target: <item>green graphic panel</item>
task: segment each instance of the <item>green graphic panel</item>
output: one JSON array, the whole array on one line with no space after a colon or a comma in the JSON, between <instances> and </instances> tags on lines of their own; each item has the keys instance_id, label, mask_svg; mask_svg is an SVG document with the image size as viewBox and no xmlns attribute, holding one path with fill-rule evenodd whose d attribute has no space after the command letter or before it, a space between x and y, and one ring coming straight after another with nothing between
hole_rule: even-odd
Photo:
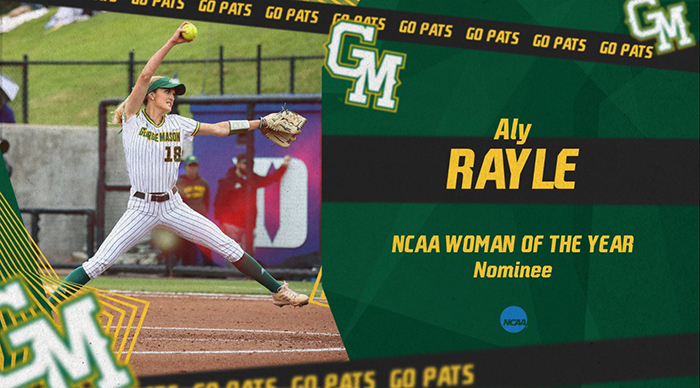
<instances>
[{"instance_id":1,"label":"green graphic panel","mask_svg":"<svg viewBox=\"0 0 700 388\"><path fill-rule=\"evenodd\" d=\"M325 204L323 208L324 237L329 244L324 245L324 256L333 258L324 262L324 280L329 301L351 358L356 358L595 340L690 332L696 330L698 320L697 295L688 292L698 289L698 209L692 207L583 206L384 204ZM525 235L544 235L545 239L538 253L521 253L517 242L513 253L458 252L447 252L444 236L461 235L479 236L514 235L520 243ZM629 253L588 253L590 244L583 240L580 253L551 253L550 235L587 235L598 234L634 236L633 252ZM497 265L552 265L552 277L547 279L474 278L475 263L483 261ZM392 253L394 235L440 236L440 250L427 253ZM528 314L528 327L517 335L506 332L499 323L500 313L510 305L521 306Z\"/></svg>"},{"instance_id":2,"label":"green graphic panel","mask_svg":"<svg viewBox=\"0 0 700 388\"><path fill-rule=\"evenodd\" d=\"M19 217L20 217L19 209L13 188L7 170L4 159L0 157L0 186L1 192L10 206L13 212Z\"/></svg>"},{"instance_id":3,"label":"green graphic panel","mask_svg":"<svg viewBox=\"0 0 700 388\"><path fill-rule=\"evenodd\" d=\"M371 136L493 136L500 118L516 118L534 125L530 137L672 138L696 138L700 124L697 111L689 108L700 105L698 74L524 56L487 52L403 44L391 42L381 42L376 46L380 49L407 53L406 66L400 73L401 84L398 89L399 111L393 115L384 112L344 105L346 92L352 86L350 82L334 79L324 71L323 80L324 135Z\"/></svg>"},{"instance_id":4,"label":"green graphic panel","mask_svg":"<svg viewBox=\"0 0 700 388\"><path fill-rule=\"evenodd\" d=\"M699 214L697 199L683 206L619 200L608 203L522 201L529 203L418 203L381 198L386 202L350 202L329 198L324 190L323 231L324 288L349 356L353 359L657 336L698 332ZM700 97L698 73L664 70L384 41L378 41L375 49L406 54L405 68L400 71L396 114L347 105L344 100L353 83L323 73L323 103L324 159L330 159L343 138L361 137L370 144L373 137L415 137L415 143L426 137L493 138L502 118L532 124L529 139L553 139L564 147L580 147L578 139L596 139L659 143L659 155L651 153L642 157L667 167L668 174L698 167L666 164L658 156L674 152L660 145L673 138L697 152ZM362 6L623 34L628 34L622 2L586 1L387 2L363 1ZM508 252L447 252L445 236L515 236L515 248ZM551 278L475 278L475 267L497 266L551 266ZM420 171L400 171L392 159L392 169L379 163L367 172L366 193L393 190L378 183L377 176L399 176L414 184L417 193L427 181ZM501 314L507 306L518 306L527 313L527 326L516 334L504 330ZM595 385L608 387L696 386L698 377ZM601 252L599 244L591 251L587 236L609 236L609 250L615 235L627 239L630 252ZM578 236L582 238L580 252L551 252L551 236ZM396 252L401 237L414 236L411 248L416 250L419 236L425 236L424 252ZM539 252L522 252L521 244L526 236L544 236ZM698 34L698 1L687 2L691 33ZM529 148L511 141L494 140L491 148ZM630 170L647 187L655 187L655 177ZM426 164L439 164L419 152L410 156ZM599 175L584 164L576 165L578 173ZM598 190L605 193L622 189L611 182ZM362 46L357 37L346 37L346 45ZM438 238L440 250L428 250L433 236ZM360 161L366 151L359 147L355 152ZM324 161L324 179L331 172ZM455 147L469 146L468 138Z\"/></svg>"}]
</instances>

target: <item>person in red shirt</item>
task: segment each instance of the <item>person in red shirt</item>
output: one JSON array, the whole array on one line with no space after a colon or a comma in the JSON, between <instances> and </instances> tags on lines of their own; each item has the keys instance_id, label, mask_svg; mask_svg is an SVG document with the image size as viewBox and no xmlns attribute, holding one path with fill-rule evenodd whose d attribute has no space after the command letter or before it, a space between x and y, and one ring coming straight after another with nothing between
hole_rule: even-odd
<instances>
[{"instance_id":1,"label":"person in red shirt","mask_svg":"<svg viewBox=\"0 0 700 388\"><path fill-rule=\"evenodd\" d=\"M13 110L9 107L8 102L14 100L20 88L13 80L3 74L0 74L0 123L16 123L16 122Z\"/></svg>"},{"instance_id":2,"label":"person in red shirt","mask_svg":"<svg viewBox=\"0 0 700 388\"><path fill-rule=\"evenodd\" d=\"M254 231L257 212L256 189L280 181L287 170L291 158L286 155L280 168L266 176L262 176L252 172L253 167L244 153L237 157L237 164L228 170L227 174L219 180L214 205L215 218L220 222L222 231L227 235L240 243L244 250L248 252L254 252L253 241L249 236L253 236L253 232L246 229L247 221L247 206L252 206L253 221L251 225Z\"/></svg>"}]
</instances>

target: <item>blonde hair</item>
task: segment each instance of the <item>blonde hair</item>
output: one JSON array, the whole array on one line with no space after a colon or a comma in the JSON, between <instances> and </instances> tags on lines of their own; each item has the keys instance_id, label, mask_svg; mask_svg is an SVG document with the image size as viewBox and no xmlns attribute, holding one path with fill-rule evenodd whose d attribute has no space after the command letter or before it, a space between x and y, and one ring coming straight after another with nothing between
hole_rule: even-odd
<instances>
[{"instance_id":1,"label":"blonde hair","mask_svg":"<svg viewBox=\"0 0 700 388\"><path fill-rule=\"evenodd\" d=\"M123 102L119 104L113 113L112 122L114 124L122 124L122 119L124 114L125 106L127 102L130 96L126 98ZM150 85L158 79L165 78L164 76L153 76L150 78L149 85ZM147 95L142 103L145 106L147 103Z\"/></svg>"}]
</instances>

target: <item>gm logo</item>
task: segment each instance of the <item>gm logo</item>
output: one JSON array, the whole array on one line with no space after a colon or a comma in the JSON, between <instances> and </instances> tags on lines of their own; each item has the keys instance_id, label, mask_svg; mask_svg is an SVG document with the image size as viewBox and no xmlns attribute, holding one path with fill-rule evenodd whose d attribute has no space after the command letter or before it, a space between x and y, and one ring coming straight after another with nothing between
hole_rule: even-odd
<instances>
[{"instance_id":1,"label":"gm logo","mask_svg":"<svg viewBox=\"0 0 700 388\"><path fill-rule=\"evenodd\" d=\"M352 81L353 85L347 90L345 104L368 108L370 95L375 95L373 109L391 112L396 112L398 107L398 99L396 95L396 89L400 85L399 71L405 67L406 54L388 51L382 51L381 56L375 47L377 27L372 25L367 25L342 20L332 26L329 39L325 46L327 53L324 65L332 77ZM350 44L346 55L341 55L345 44L345 39L348 35L359 38L361 44Z\"/></svg>"},{"instance_id":2,"label":"gm logo","mask_svg":"<svg viewBox=\"0 0 700 388\"><path fill-rule=\"evenodd\" d=\"M517 306L510 306L505 309L501 314L500 321L502 326L507 332L512 333L517 333L521 331L527 327L527 316L524 310Z\"/></svg>"},{"instance_id":3,"label":"gm logo","mask_svg":"<svg viewBox=\"0 0 700 388\"><path fill-rule=\"evenodd\" d=\"M695 45L694 37L689 31L689 23L685 16L687 12L686 4L681 2L670 5L665 8L661 7L658 0L628 0L623 7L626 17L625 23L629 26L631 35L641 41L657 38L656 49L658 54L663 54L675 51L674 42L679 49L687 48Z\"/></svg>"},{"instance_id":4,"label":"gm logo","mask_svg":"<svg viewBox=\"0 0 700 388\"><path fill-rule=\"evenodd\" d=\"M111 347L111 340L102 330L98 322L100 307L94 295L86 293L75 297L58 306L62 329L58 328L55 322L46 314L36 316L5 330L5 321L0 335L1 354L15 352L25 349L31 354L26 361L15 364L15 357L12 357L12 366L0 371L0 386L4 388L18 388L36 385L43 380L45 386L56 388L66 388L79 386L90 381L96 388L119 388L136 387L138 383L127 365L120 365ZM33 302L22 282L16 279L0 285L0 310L15 323L15 316L27 316Z\"/></svg>"}]
</instances>

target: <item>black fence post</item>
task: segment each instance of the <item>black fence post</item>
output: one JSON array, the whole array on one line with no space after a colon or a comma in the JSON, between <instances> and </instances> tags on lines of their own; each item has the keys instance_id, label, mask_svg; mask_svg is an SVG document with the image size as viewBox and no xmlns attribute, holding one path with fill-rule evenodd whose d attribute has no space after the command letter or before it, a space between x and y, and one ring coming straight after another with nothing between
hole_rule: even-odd
<instances>
[{"instance_id":1,"label":"black fence post","mask_svg":"<svg viewBox=\"0 0 700 388\"><path fill-rule=\"evenodd\" d=\"M30 223L31 225L29 229L31 237L38 247L40 241L39 236L41 229L39 225L41 215L44 214L80 215L85 215L87 219L86 224L86 248L89 257L92 257L94 253L94 239L95 213L94 209L80 208L20 208L20 213L28 213L31 217Z\"/></svg>"},{"instance_id":2,"label":"black fence post","mask_svg":"<svg viewBox=\"0 0 700 388\"><path fill-rule=\"evenodd\" d=\"M294 89L295 83L295 78L294 80L295 74L295 58L293 55L290 59L290 94L294 94L295 93Z\"/></svg>"},{"instance_id":3,"label":"black fence post","mask_svg":"<svg viewBox=\"0 0 700 388\"><path fill-rule=\"evenodd\" d=\"M39 243L39 233L40 229L39 226L39 220L40 216L38 212L31 212L31 235L34 242L38 247Z\"/></svg>"},{"instance_id":4,"label":"black fence post","mask_svg":"<svg viewBox=\"0 0 700 388\"><path fill-rule=\"evenodd\" d=\"M220 46L219 55L219 63L220 83L220 95L224 95L224 49L223 45Z\"/></svg>"},{"instance_id":5,"label":"black fence post","mask_svg":"<svg viewBox=\"0 0 700 388\"><path fill-rule=\"evenodd\" d=\"M86 228L87 234L86 238L87 252L89 258L94 255L94 239L95 217L95 211L91 211L87 213L87 223Z\"/></svg>"},{"instance_id":6,"label":"black fence post","mask_svg":"<svg viewBox=\"0 0 700 388\"><path fill-rule=\"evenodd\" d=\"M106 104L104 101L100 103L98 113L99 120L98 131L98 175L96 195L96 203L95 228L98 245L104 241L105 235L105 213L106 195L105 191L106 179L106 166L107 132L107 111Z\"/></svg>"},{"instance_id":7,"label":"black fence post","mask_svg":"<svg viewBox=\"0 0 700 388\"><path fill-rule=\"evenodd\" d=\"M261 94L261 63L262 59L261 54L261 46L259 43L257 46L257 60L256 58L257 65L257 69L256 67L257 73L257 86L256 91L257 89L257 94Z\"/></svg>"},{"instance_id":8,"label":"black fence post","mask_svg":"<svg viewBox=\"0 0 700 388\"><path fill-rule=\"evenodd\" d=\"M23 103L22 107L23 115L23 123L28 125L28 65L29 67L28 55L25 54L23 58L23 90L22 94L23 98Z\"/></svg>"},{"instance_id":9,"label":"black fence post","mask_svg":"<svg viewBox=\"0 0 700 388\"><path fill-rule=\"evenodd\" d=\"M129 53L128 68L128 83L127 95L131 93L131 90L134 85L134 51L130 51Z\"/></svg>"},{"instance_id":10,"label":"black fence post","mask_svg":"<svg viewBox=\"0 0 700 388\"><path fill-rule=\"evenodd\" d=\"M251 185L247 185L245 196L247 203L246 202L245 229L245 237L242 246L245 252L250 254L254 254L254 231L255 219L257 215L251 202L256 200L256 189ZM248 132L246 139L246 150L247 168L248 174L253 175L255 149L255 138L253 132ZM246 115L248 120L254 120L255 116L255 103L248 103L246 107Z\"/></svg>"}]
</instances>

